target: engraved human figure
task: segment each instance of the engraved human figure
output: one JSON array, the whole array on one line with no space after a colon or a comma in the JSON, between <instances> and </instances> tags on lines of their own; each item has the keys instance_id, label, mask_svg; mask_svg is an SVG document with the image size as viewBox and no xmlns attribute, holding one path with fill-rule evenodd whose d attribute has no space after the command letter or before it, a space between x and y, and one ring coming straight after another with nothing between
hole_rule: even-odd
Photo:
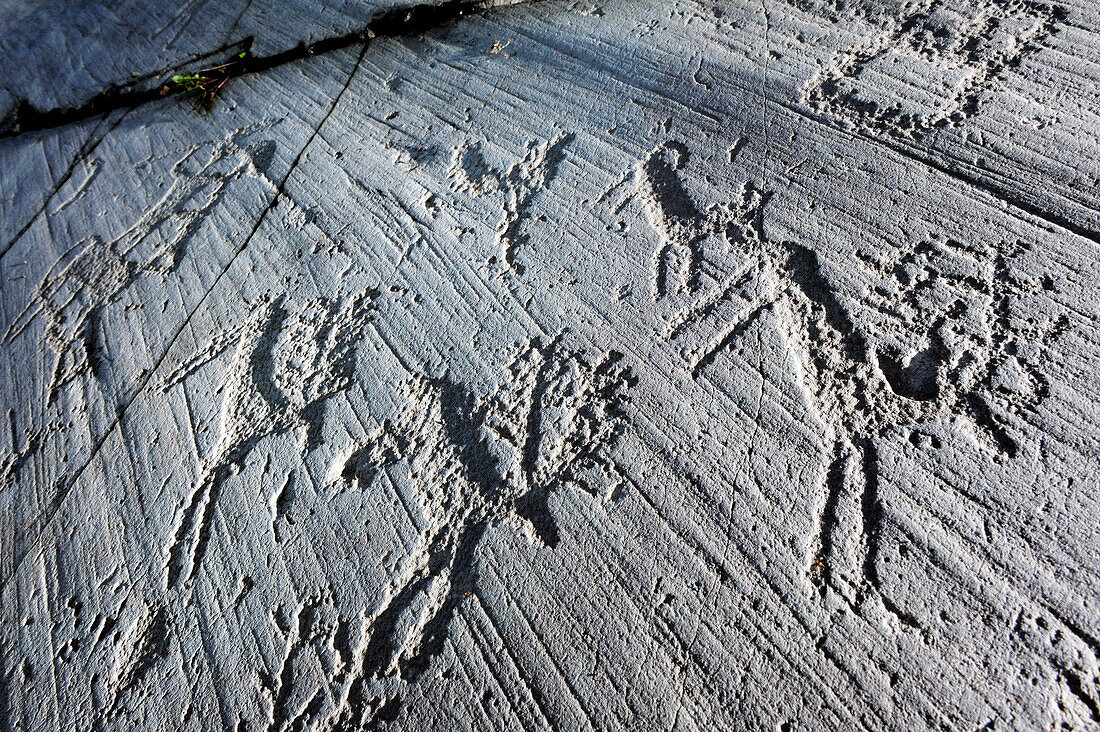
<instances>
[{"instance_id":1,"label":"engraved human figure","mask_svg":"<svg viewBox=\"0 0 1100 732\"><path fill-rule=\"evenodd\" d=\"M408 463L408 488L416 498L426 524L415 552L402 565L380 607L368 618L366 634L349 698L361 700L358 709L345 708L343 726L362 725L376 709L365 701L367 688L380 682L411 681L421 675L441 649L449 623L462 599L475 590L475 551L487 528L501 522L514 524L534 539L553 547L559 537L547 503L549 494L559 486L573 484L595 491L614 485L616 475L610 451L624 426L626 391L634 380L618 354L610 353L591 361L555 342L546 347L536 343L510 366L510 377L497 393L485 399L475 397L465 387L446 378L415 378L406 387L412 405L394 422L385 422L346 463L344 477L366 487L374 484L382 472L400 462Z\"/></svg>"},{"instance_id":2,"label":"engraved human figure","mask_svg":"<svg viewBox=\"0 0 1100 732\"><path fill-rule=\"evenodd\" d=\"M223 390L219 440L203 463L203 471L170 545L165 582L170 589L193 578L205 553L213 509L225 480L233 473L250 450L264 438L301 427L307 429L307 448L318 444L325 400L350 386L354 379L355 353L376 294L375 290L341 300L313 299L293 313L285 307L285 296L259 306L242 326L222 335L184 362L165 386L169 387L235 343L235 353Z\"/></svg>"},{"instance_id":3,"label":"engraved human figure","mask_svg":"<svg viewBox=\"0 0 1100 732\"><path fill-rule=\"evenodd\" d=\"M1013 457L1018 449L1004 418L1011 399L1042 400L1048 388L1037 367L1035 351L1025 346L1045 333L1022 333L1010 316L1012 303L1034 286L1012 274L1012 261L1027 250L1019 242L969 245L932 236L896 259L867 265L884 285L863 298L868 315L858 321L850 315L854 306L832 285L826 264L813 249L795 242L767 240L762 215L768 193L754 198L755 205L739 208L752 212L719 260L694 245L721 227L722 215L707 213L693 201L679 177L687 147L675 142L659 146L642 166L638 191L660 240L654 265L657 283L679 281L678 287L657 287L657 304L680 291L691 292L696 271L724 272L726 287L712 283L697 287L705 292L677 315L677 325L665 333L674 346L678 337L704 344L696 350L680 348L694 376L699 377L728 346L764 314L774 315L798 361L803 383L824 426L829 445L820 535L811 540L806 577L824 591L827 586L855 604L879 585L876 565L880 515L877 439L894 427L922 424L948 415L967 421L994 458ZM670 281L666 261L688 260L686 275ZM720 340L705 340L715 327L702 321L721 313ZM1044 332L1055 335L1066 323L1060 320ZM731 206L708 209L719 213L739 209ZM882 320L873 313L896 313Z\"/></svg>"},{"instance_id":4,"label":"engraved human figure","mask_svg":"<svg viewBox=\"0 0 1100 732\"><path fill-rule=\"evenodd\" d=\"M173 272L205 218L217 207L231 184L246 175L259 179L269 190L275 188L266 175L276 144L269 140L247 141L262 128L252 125L211 143L204 143L188 150L171 168L172 183L162 197L118 237L108 241L93 235L78 242L58 259L35 288L26 308L8 327L5 336L9 342L22 333L38 314L44 318L46 343L56 355L49 384L48 401L53 403L62 388L87 373L98 374L102 365L99 322L103 309L115 302L139 277Z\"/></svg>"},{"instance_id":5,"label":"engraved human figure","mask_svg":"<svg viewBox=\"0 0 1100 732\"><path fill-rule=\"evenodd\" d=\"M502 262L504 267L522 275L526 267L516 259L519 250L529 239L526 228L535 197L542 192L554 181L565 159L565 150L575 137L572 132L545 142L528 142L524 157L504 170L497 169L486 160L480 143L468 142L455 150L449 173L454 180L457 189L479 197L495 194L502 197L502 215L496 231L496 249L499 254L491 257L490 263Z\"/></svg>"}]
</instances>

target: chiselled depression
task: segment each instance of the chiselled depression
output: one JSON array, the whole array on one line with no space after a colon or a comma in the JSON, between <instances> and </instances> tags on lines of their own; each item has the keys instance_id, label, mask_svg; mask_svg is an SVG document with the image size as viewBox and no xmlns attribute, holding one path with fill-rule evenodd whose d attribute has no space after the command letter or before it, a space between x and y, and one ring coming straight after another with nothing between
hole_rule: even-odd
<instances>
[{"instance_id":1,"label":"chiselled depression","mask_svg":"<svg viewBox=\"0 0 1100 732\"><path fill-rule=\"evenodd\" d=\"M0 683L0 730L915 730L1100 729L1100 6L1089 0L458 0L107 2L0 2Z\"/></svg>"}]
</instances>

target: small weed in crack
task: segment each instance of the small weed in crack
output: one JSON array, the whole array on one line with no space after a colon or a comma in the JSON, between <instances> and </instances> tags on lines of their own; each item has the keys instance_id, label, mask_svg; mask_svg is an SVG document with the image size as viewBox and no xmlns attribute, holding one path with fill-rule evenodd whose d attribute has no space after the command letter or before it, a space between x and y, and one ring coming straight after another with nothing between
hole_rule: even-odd
<instances>
[{"instance_id":1,"label":"small weed in crack","mask_svg":"<svg viewBox=\"0 0 1100 732\"><path fill-rule=\"evenodd\" d=\"M248 58L248 51L241 51L234 60L223 64L194 72L173 75L160 91L162 97L177 92L193 95L201 108L206 111L211 111L217 95L229 79L246 71L244 65Z\"/></svg>"}]
</instances>

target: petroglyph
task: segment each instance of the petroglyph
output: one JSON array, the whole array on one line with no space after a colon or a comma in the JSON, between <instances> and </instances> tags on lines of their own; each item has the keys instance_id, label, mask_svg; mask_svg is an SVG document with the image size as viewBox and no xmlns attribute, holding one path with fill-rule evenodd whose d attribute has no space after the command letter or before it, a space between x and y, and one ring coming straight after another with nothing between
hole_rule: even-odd
<instances>
[{"instance_id":1,"label":"petroglyph","mask_svg":"<svg viewBox=\"0 0 1100 732\"><path fill-rule=\"evenodd\" d=\"M168 274L176 268L202 223L219 204L233 182L246 175L258 178L273 192L275 187L265 175L274 153L274 141L254 138L270 125L252 125L213 142L200 144L185 151L171 169L172 182L165 195L119 236L107 242L94 235L76 243L61 256L36 287L25 309L8 327L4 338L10 343L40 315L44 321L46 343L57 357L49 382L48 401L53 402L64 387L86 374L98 375L107 364L102 357L100 317L104 309L115 302L140 277Z\"/></svg>"},{"instance_id":2,"label":"petroglyph","mask_svg":"<svg viewBox=\"0 0 1100 732\"><path fill-rule=\"evenodd\" d=\"M857 128L913 135L934 126L956 124L975 113L981 97L996 86L1000 76L1036 50L1067 16L1059 6L1031 0L1008 0L949 2L942 0L924 0L915 3L815 2L805 0L796 4L813 12L857 19L869 24L874 34L868 41L841 54L804 87L804 100L818 111L830 114Z\"/></svg>"},{"instance_id":3,"label":"petroglyph","mask_svg":"<svg viewBox=\"0 0 1100 732\"><path fill-rule=\"evenodd\" d=\"M451 619L464 597L476 591L476 550L485 530L498 523L513 524L544 545L554 547L560 538L548 501L552 491L570 484L610 499L620 481L611 451L626 425L624 407L634 377L614 351L591 359L562 345L561 337L548 345L534 344L511 365L505 386L487 398L478 397L450 379L419 377L406 384L410 405L395 422L387 422L347 462L343 475L365 489L374 485L383 473L397 479L388 469L398 463L407 463L409 488L415 496L425 522L420 543L392 580L385 602L370 616L363 647L357 654L358 671L347 699L366 699L365 685L387 679L416 680L440 651ZM367 723L376 707L346 708L342 723L356 729Z\"/></svg>"},{"instance_id":4,"label":"petroglyph","mask_svg":"<svg viewBox=\"0 0 1100 732\"><path fill-rule=\"evenodd\" d=\"M203 472L184 511L167 552L166 583L170 589L192 579L200 566L209 538L211 516L224 482L234 473L252 448L263 438L305 426L307 450L318 443L325 400L353 384L356 351L378 292L374 290L340 300L313 299L294 311L288 310L285 295L260 305L230 337L217 337L204 349L186 359L176 373L181 379L226 349L231 341L237 344L222 394L220 437L212 453L204 459ZM177 382L170 380L165 389Z\"/></svg>"},{"instance_id":5,"label":"petroglyph","mask_svg":"<svg viewBox=\"0 0 1100 732\"><path fill-rule=\"evenodd\" d=\"M892 429L948 418L979 437L991 458L1014 457L1020 448L1010 426L1013 409L1039 404L1050 390L1038 366L1043 340L1060 337L1069 323L1064 316L1043 326L1021 327L1012 316L1013 303L1039 287L1014 275L1012 261L1027 250L1026 243L966 244L933 235L890 263L867 263L881 283L865 303L852 305L830 281L827 265L813 249L797 242L768 242L763 224L764 206L770 196L746 184L737 206L713 206L704 214L687 192L679 176L689 152L681 142L661 145L642 166L641 193L659 240L656 261L656 301L696 294L666 332L674 340L689 331L691 342L700 342L699 324L704 321L725 321L702 332L719 333L686 359L696 379L765 311L775 311L782 324L782 334L798 363L801 381L832 442L816 536L806 575L823 591L830 587L856 606L878 586L876 546L881 512L876 439ZM714 258L700 243L720 232L734 277L728 286L702 267ZM867 311L893 314L876 322ZM676 269L661 265L670 261L686 263Z\"/></svg>"},{"instance_id":6,"label":"petroglyph","mask_svg":"<svg viewBox=\"0 0 1100 732\"><path fill-rule=\"evenodd\" d=\"M52 422L41 428L25 428L21 439L14 410L9 410L7 416L10 444L8 452L0 462L0 489L13 486L20 477L22 469L37 451L48 436L63 429L62 423L58 421Z\"/></svg>"},{"instance_id":7,"label":"petroglyph","mask_svg":"<svg viewBox=\"0 0 1100 732\"><path fill-rule=\"evenodd\" d=\"M526 224L535 196L546 189L552 183L565 159L565 150L575 137L570 132L547 142L529 142L525 156L502 172L487 162L484 156L482 143L474 141L460 146L453 155L450 171L456 189L479 197L492 194L503 196L503 213L497 228L496 248L499 253L490 259L491 265L499 261L521 275L526 267L515 259L519 248L527 242Z\"/></svg>"},{"instance_id":8,"label":"petroglyph","mask_svg":"<svg viewBox=\"0 0 1100 732\"><path fill-rule=\"evenodd\" d=\"M966 246L933 238L901 257L869 304L886 313L902 302L899 314L874 328L869 317L856 317L857 306L846 303L833 286L817 253L793 242L780 246L787 256L773 264L792 282L781 302L787 325L785 333L800 361L803 382L833 440L816 547L808 563L810 578L822 588L831 587L855 604L878 586L876 545L881 515L876 439L899 427L919 428L922 424L945 419L979 437L990 459L1014 458L1020 447L1010 427L1012 406L1037 405L1046 391L1034 360L1042 337L1056 337L1066 321L1044 334L1023 332L1013 324L1010 314L1015 299L1024 295L1025 285L1012 274L1012 260L1023 250L1020 244Z\"/></svg>"},{"instance_id":9,"label":"petroglyph","mask_svg":"<svg viewBox=\"0 0 1100 732\"><path fill-rule=\"evenodd\" d=\"M107 680L111 693L111 699L104 713L108 719L124 712L124 701L131 692L140 685L156 663L168 655L171 642L171 620L165 607L153 607L143 606L142 611L125 633L116 636L113 663L114 675Z\"/></svg>"},{"instance_id":10,"label":"petroglyph","mask_svg":"<svg viewBox=\"0 0 1100 732\"><path fill-rule=\"evenodd\" d=\"M770 195L762 192L750 181L744 183L738 196L731 201L715 204L704 210L698 206L682 182L681 174L689 159L688 149L682 142L670 141L657 147L639 167L637 175L637 190L645 206L647 218L661 241L653 261L652 292L657 318L664 324L661 335L675 345L694 371L713 356L714 352L727 342L739 321L747 314L757 311L772 298L770 292L760 288L762 281L754 276L755 254L762 241L763 210Z\"/></svg>"}]
</instances>

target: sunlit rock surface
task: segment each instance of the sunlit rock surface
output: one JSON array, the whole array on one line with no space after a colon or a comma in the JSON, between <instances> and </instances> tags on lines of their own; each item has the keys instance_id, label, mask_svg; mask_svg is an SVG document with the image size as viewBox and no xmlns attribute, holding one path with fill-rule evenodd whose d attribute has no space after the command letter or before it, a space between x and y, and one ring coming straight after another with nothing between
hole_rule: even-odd
<instances>
[{"instance_id":1,"label":"sunlit rock surface","mask_svg":"<svg viewBox=\"0 0 1100 732\"><path fill-rule=\"evenodd\" d=\"M1100 725L1100 507L1098 499L1100 212L1100 15L1085 0L534 2L471 12L416 10L414 23L369 32L370 22L400 3L130 3L107 14L78 3L4 3L0 104L10 123L0 145L0 418L0 726L4 729L1089 729ZM131 71L152 91L176 73L223 63L249 35L254 57L288 54L259 71L231 74L205 111L194 93L126 97ZM324 53L289 53L320 42Z\"/></svg>"}]
</instances>

